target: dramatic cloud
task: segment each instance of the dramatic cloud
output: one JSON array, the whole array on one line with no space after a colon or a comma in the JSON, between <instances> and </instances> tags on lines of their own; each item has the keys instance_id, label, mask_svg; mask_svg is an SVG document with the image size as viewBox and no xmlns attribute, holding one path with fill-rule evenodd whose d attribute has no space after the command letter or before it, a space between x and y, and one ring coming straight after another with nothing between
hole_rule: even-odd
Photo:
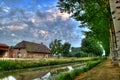
<instances>
[{"instance_id":1,"label":"dramatic cloud","mask_svg":"<svg viewBox=\"0 0 120 80\"><path fill-rule=\"evenodd\" d=\"M19 7L21 5L20 3L18 7L16 3L16 6L8 6L8 5L7 1L6 4L2 2L0 6L0 42L6 43L10 45L14 45L19 42L23 40L33 41L36 42L40 43L42 42L46 44L47 45L52 41L55 39L60 39L64 42L67 41L71 43L73 47L74 46L80 46L81 40L84 37L81 32L82 29L78 28L78 25L81 23L76 22L74 19L70 18L70 15L66 13L60 13L55 6L56 3L50 3L49 5L43 4L37 4L36 2L36 5L31 5ZM44 0L43 1L44 3ZM51 5L52 4L54 5Z\"/></svg>"}]
</instances>

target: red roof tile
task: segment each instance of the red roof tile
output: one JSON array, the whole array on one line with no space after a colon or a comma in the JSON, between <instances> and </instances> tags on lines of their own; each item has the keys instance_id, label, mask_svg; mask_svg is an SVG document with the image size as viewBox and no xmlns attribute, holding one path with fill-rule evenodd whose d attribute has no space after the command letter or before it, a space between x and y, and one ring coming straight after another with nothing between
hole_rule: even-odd
<instances>
[{"instance_id":1,"label":"red roof tile","mask_svg":"<svg viewBox=\"0 0 120 80\"><path fill-rule=\"evenodd\" d=\"M0 47L10 47L6 44L1 44L0 42Z\"/></svg>"},{"instance_id":2,"label":"red roof tile","mask_svg":"<svg viewBox=\"0 0 120 80\"><path fill-rule=\"evenodd\" d=\"M0 50L8 50L9 46L6 44L1 44L0 42Z\"/></svg>"}]
</instances>

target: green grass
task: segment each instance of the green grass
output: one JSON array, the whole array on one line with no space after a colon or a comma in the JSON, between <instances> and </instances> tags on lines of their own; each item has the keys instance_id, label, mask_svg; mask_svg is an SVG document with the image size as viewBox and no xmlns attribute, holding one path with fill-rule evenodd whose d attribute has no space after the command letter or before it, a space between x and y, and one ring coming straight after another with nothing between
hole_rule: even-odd
<instances>
[{"instance_id":1,"label":"green grass","mask_svg":"<svg viewBox=\"0 0 120 80\"><path fill-rule=\"evenodd\" d=\"M104 60L102 59L98 59L100 60L94 59L92 60L94 61L89 61L85 67L81 69L76 69L70 72L64 72L59 74L57 78L53 79L56 80L74 80L74 78L80 74L89 70Z\"/></svg>"},{"instance_id":2,"label":"green grass","mask_svg":"<svg viewBox=\"0 0 120 80\"><path fill-rule=\"evenodd\" d=\"M35 67L49 66L53 65L57 65L61 64L70 63L78 62L83 63L89 61L98 60L98 58L64 58L58 59L52 58L50 59L45 59L31 60L0 60L0 71L6 71L19 69L23 69Z\"/></svg>"}]
</instances>

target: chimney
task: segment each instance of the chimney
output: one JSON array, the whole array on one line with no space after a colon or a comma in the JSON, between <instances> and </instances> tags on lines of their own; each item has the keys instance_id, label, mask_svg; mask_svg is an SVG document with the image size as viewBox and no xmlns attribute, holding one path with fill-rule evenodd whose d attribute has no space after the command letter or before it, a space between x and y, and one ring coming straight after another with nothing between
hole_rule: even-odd
<instances>
[{"instance_id":1,"label":"chimney","mask_svg":"<svg viewBox=\"0 0 120 80\"><path fill-rule=\"evenodd\" d=\"M43 45L43 42L41 42L41 45Z\"/></svg>"}]
</instances>

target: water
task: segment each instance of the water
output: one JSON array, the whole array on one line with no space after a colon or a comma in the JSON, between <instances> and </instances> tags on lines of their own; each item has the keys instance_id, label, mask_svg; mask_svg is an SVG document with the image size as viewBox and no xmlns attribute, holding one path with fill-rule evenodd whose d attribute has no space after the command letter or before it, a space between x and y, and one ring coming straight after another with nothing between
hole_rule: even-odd
<instances>
[{"instance_id":1,"label":"water","mask_svg":"<svg viewBox=\"0 0 120 80\"><path fill-rule=\"evenodd\" d=\"M49 72L42 77L41 78L42 80L46 80L50 79L51 75L51 73Z\"/></svg>"},{"instance_id":2,"label":"water","mask_svg":"<svg viewBox=\"0 0 120 80\"><path fill-rule=\"evenodd\" d=\"M37 70L29 71L24 71L19 73L11 74L7 76L0 78L0 80L53 80L50 78L52 78L61 72L71 71L75 69L70 65L66 66L62 66L50 68L41 69ZM81 64L77 64L73 66L76 68L82 68L83 64L81 67Z\"/></svg>"},{"instance_id":3,"label":"water","mask_svg":"<svg viewBox=\"0 0 120 80\"><path fill-rule=\"evenodd\" d=\"M0 79L1 80L16 80L13 76L9 76L7 77L6 77L2 79Z\"/></svg>"},{"instance_id":4,"label":"water","mask_svg":"<svg viewBox=\"0 0 120 80\"><path fill-rule=\"evenodd\" d=\"M72 71L73 69L73 67L72 66L68 66L69 71Z\"/></svg>"}]
</instances>

